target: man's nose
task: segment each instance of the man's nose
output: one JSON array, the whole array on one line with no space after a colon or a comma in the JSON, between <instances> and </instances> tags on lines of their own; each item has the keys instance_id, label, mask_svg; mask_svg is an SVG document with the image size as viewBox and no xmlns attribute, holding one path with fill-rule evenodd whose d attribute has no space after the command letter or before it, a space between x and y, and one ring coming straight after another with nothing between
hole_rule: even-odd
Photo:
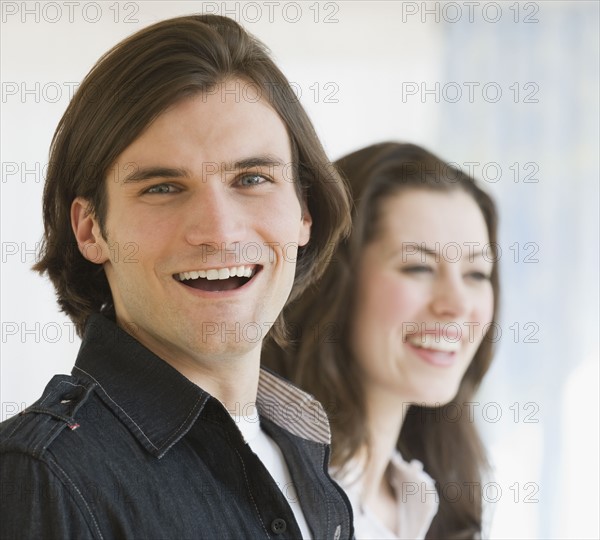
<instances>
[{"instance_id":1,"label":"man's nose","mask_svg":"<svg viewBox=\"0 0 600 540\"><path fill-rule=\"evenodd\" d=\"M185 238L189 244L197 246L217 246L224 249L243 240L247 222L244 218L244 207L226 185L218 179L214 179L203 182L200 187L196 189L185 210L187 215L183 216L185 223Z\"/></svg>"}]
</instances>

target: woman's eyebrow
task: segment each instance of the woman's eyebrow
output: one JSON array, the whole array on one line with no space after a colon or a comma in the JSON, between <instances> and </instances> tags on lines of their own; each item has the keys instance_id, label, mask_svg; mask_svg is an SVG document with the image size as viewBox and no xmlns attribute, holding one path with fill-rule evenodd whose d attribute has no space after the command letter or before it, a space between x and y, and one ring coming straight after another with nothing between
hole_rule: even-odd
<instances>
[{"instance_id":1,"label":"woman's eyebrow","mask_svg":"<svg viewBox=\"0 0 600 540\"><path fill-rule=\"evenodd\" d=\"M403 242L400 250L399 251L404 254L411 254L420 253L428 255L435 256L439 254L435 249L427 247L423 242L419 243L415 242Z\"/></svg>"},{"instance_id":2,"label":"woman's eyebrow","mask_svg":"<svg viewBox=\"0 0 600 540\"><path fill-rule=\"evenodd\" d=\"M403 242L400 250L397 250L403 255L422 254L437 257L441 256L444 250L442 245L442 250L429 247L423 242L419 243L415 242ZM460 249L461 247L460 259L468 259L471 261L476 258L484 257L483 250L475 250L471 243L467 243L463 246L457 244ZM453 249L455 247L453 242Z\"/></svg>"}]
</instances>

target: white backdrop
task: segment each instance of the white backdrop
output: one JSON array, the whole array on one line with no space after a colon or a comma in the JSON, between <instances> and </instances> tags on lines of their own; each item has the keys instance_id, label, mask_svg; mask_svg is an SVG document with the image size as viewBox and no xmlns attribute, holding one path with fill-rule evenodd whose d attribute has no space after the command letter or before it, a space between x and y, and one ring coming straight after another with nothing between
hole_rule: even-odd
<instances>
[{"instance_id":1,"label":"white backdrop","mask_svg":"<svg viewBox=\"0 0 600 540\"><path fill-rule=\"evenodd\" d=\"M50 283L30 271L42 231L41 196L50 139L74 89L101 54L125 36L162 18L203 11L233 16L270 47L277 62L295 86L332 159L364 145L390 139L420 143L475 174L498 201L501 214L502 311L496 360L476 403L458 414L472 412L484 433L496 470L484 492L493 518L490 534L496 538L598 538L598 205L599 53L598 2L585 2L159 2L4 2L2 8L1 67L2 86L1 160L2 332L1 391L2 419L8 418L35 401L53 373L69 373L79 344L70 321L58 312Z\"/></svg>"}]
</instances>

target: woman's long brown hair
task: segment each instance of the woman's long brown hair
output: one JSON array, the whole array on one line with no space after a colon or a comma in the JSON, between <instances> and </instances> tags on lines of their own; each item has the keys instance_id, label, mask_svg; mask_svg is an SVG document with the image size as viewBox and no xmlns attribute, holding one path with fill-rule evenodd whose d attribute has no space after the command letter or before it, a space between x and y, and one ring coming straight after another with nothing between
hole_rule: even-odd
<instances>
[{"instance_id":1,"label":"woman's long brown hair","mask_svg":"<svg viewBox=\"0 0 600 540\"><path fill-rule=\"evenodd\" d=\"M332 431L332 466L342 467L363 447L370 446L364 396L359 369L349 346L349 324L354 311L355 269L364 247L377 236L381 201L407 190L421 189L442 192L461 190L473 197L481 210L487 226L490 244L488 252L497 261L497 216L494 203L472 178L415 144L382 143L356 151L335 163L342 174L347 178L354 201L353 228L350 237L339 245L326 272L318 283L309 289L284 312L291 334L291 343L285 350L271 342L265 345L262 358L265 365L287 377L319 399L328 413ZM440 502L439 510L427 534L427 538L475 538L481 535L482 509L482 475L487 465L486 456L469 408L475 393L492 360L494 328L498 310L499 283L497 262L491 273L494 303L493 321L462 380L457 394L451 402L441 407L433 408L410 405L397 444L398 449L406 460L418 459L435 480Z\"/></svg>"}]
</instances>

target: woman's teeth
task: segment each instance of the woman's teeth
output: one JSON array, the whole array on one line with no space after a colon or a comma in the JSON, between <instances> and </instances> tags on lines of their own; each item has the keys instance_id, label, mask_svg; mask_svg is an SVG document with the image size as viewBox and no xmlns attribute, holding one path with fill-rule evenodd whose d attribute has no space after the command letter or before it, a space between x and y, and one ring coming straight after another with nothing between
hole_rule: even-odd
<instances>
[{"instance_id":1,"label":"woman's teeth","mask_svg":"<svg viewBox=\"0 0 600 540\"><path fill-rule=\"evenodd\" d=\"M444 352L457 352L460 348L460 340L456 341L450 341L442 336L430 334L421 334L423 335L412 336L407 338L407 341L412 345L419 348L428 349Z\"/></svg>"}]
</instances>

